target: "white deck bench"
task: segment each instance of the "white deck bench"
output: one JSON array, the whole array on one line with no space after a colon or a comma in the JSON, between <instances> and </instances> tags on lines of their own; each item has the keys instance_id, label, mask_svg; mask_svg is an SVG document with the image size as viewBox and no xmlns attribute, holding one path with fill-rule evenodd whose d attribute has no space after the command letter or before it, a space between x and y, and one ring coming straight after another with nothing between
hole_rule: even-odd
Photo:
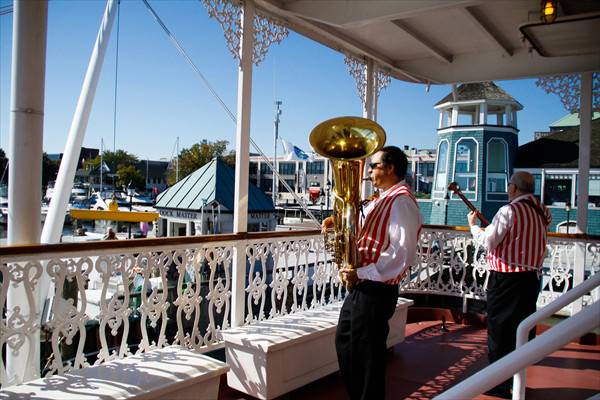
<instances>
[{"instance_id":1,"label":"white deck bench","mask_svg":"<svg viewBox=\"0 0 600 400\"><path fill-rule=\"evenodd\" d=\"M176 346L170 346L143 354L112 361L101 365L84 368L60 375L35 380L0 390L0 398L76 400L107 399L143 399L216 400L218 395L220 376L228 371L229 367L224 363L193 351Z\"/></svg>"},{"instance_id":2,"label":"white deck bench","mask_svg":"<svg viewBox=\"0 0 600 400\"><path fill-rule=\"evenodd\" d=\"M314 381L339 370L335 348L335 333L341 307L341 303L321 308L300 312L263 321L259 323L222 331L225 344L226 362L231 367L227 375L227 382L230 387L260 399L271 399ZM413 304L412 300L400 298L394 315L390 320L390 331L387 342L388 348L404 341L407 311L408 307Z\"/></svg>"}]
</instances>

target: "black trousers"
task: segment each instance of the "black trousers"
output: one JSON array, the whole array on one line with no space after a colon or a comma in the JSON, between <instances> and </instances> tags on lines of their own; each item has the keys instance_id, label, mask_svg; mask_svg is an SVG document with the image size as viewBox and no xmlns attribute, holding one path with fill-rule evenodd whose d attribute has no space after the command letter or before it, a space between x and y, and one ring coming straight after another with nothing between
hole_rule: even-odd
<instances>
[{"instance_id":1,"label":"black trousers","mask_svg":"<svg viewBox=\"0 0 600 400\"><path fill-rule=\"evenodd\" d=\"M540 281L536 271L532 271L512 273L504 273L492 271L488 282L487 301L488 343L488 359L490 364L498 360L514 350L516 345L516 333L518 325L526 318L536 311L537 298L540 290ZM499 385L506 389L512 386L512 378ZM529 335L530 340L536 336L533 328Z\"/></svg>"},{"instance_id":2,"label":"black trousers","mask_svg":"<svg viewBox=\"0 0 600 400\"><path fill-rule=\"evenodd\" d=\"M336 333L336 349L342 378L351 399L376 400L385 398L386 346L386 342L389 331L388 322L394 312L398 297L398 285L389 285L372 281L365 281L360 283L347 295L341 310Z\"/></svg>"}]
</instances>

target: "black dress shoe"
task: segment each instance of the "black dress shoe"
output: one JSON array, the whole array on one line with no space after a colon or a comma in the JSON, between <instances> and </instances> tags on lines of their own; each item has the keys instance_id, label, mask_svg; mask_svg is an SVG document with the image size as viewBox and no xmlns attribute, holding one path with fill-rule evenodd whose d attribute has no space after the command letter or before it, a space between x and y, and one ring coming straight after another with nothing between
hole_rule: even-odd
<instances>
[{"instance_id":1,"label":"black dress shoe","mask_svg":"<svg viewBox=\"0 0 600 400\"><path fill-rule=\"evenodd\" d=\"M495 387L484 393L485 395L492 396L504 399L512 399L512 396L509 388Z\"/></svg>"}]
</instances>

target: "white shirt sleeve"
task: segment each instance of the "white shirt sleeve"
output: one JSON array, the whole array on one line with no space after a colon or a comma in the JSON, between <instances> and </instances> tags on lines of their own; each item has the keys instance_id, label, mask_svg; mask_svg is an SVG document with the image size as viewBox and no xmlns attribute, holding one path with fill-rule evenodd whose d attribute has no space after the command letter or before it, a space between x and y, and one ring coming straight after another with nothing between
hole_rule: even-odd
<instances>
[{"instance_id":1,"label":"white shirt sleeve","mask_svg":"<svg viewBox=\"0 0 600 400\"><path fill-rule=\"evenodd\" d=\"M494 217L490 225L483 229L476 225L472 226L470 230L475 241L486 248L488 250L492 250L498 246L508 231L512 224L513 216L513 212L510 206L506 205L501 208Z\"/></svg>"},{"instance_id":2,"label":"white shirt sleeve","mask_svg":"<svg viewBox=\"0 0 600 400\"><path fill-rule=\"evenodd\" d=\"M408 196L400 195L393 203L390 216L388 229L389 241L389 245L380 255L377 261L366 266L357 269L357 274L359 279L383 282L395 278L407 268L415 263L417 250L417 235L421 225L421 216L417 205Z\"/></svg>"}]
</instances>

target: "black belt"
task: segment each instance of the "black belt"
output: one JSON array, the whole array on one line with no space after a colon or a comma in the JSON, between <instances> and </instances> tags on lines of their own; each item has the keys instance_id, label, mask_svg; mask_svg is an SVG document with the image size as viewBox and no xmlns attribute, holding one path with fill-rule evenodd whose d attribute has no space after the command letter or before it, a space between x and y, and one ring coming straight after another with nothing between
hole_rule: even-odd
<instances>
[{"instance_id":1,"label":"black belt","mask_svg":"<svg viewBox=\"0 0 600 400\"><path fill-rule=\"evenodd\" d=\"M361 291L368 294L377 294L379 293L383 295L388 295L391 293L398 293L398 284L387 284L383 282L373 281L369 280L365 280L360 282L356 285L354 289Z\"/></svg>"}]
</instances>

